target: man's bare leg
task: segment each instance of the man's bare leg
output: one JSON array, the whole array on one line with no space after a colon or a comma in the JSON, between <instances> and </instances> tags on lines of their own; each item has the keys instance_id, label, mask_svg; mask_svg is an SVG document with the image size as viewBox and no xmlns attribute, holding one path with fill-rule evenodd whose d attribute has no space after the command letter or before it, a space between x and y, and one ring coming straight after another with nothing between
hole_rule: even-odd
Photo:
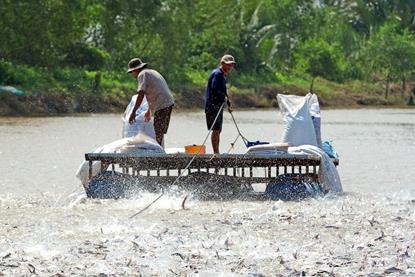
<instances>
[{"instance_id":1,"label":"man's bare leg","mask_svg":"<svg viewBox=\"0 0 415 277\"><path fill-rule=\"evenodd\" d=\"M160 146L162 146L164 149L163 144L163 142L164 134L160 132L161 133L156 133L156 140Z\"/></svg>"},{"instance_id":2,"label":"man's bare leg","mask_svg":"<svg viewBox=\"0 0 415 277\"><path fill-rule=\"evenodd\" d=\"M220 136L221 130L214 130L212 131L211 140L212 146L214 154L219 154L219 150Z\"/></svg>"}]
</instances>

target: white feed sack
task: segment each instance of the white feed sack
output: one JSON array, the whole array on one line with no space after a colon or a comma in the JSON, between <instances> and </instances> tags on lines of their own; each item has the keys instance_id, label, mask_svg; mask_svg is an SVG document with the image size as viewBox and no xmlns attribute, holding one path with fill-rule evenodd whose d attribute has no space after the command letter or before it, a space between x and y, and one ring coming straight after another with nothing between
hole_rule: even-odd
<instances>
[{"instance_id":1,"label":"white feed sack","mask_svg":"<svg viewBox=\"0 0 415 277\"><path fill-rule=\"evenodd\" d=\"M152 121L146 122L144 120L144 115L147 111L149 107L147 102L145 98L136 112L135 122L129 124L129 119L131 112L135 105L137 99L137 95L134 95L131 100L124 113L123 120L123 124L122 137L125 138L129 137L133 137L140 133L143 133L150 137L155 139L155 132L154 127Z\"/></svg>"},{"instance_id":2,"label":"white feed sack","mask_svg":"<svg viewBox=\"0 0 415 277\"><path fill-rule=\"evenodd\" d=\"M304 97L309 97L309 108L313 123L318 147L322 148L321 131L321 117L320 108L317 95L309 93Z\"/></svg>"},{"instance_id":3,"label":"white feed sack","mask_svg":"<svg viewBox=\"0 0 415 277\"><path fill-rule=\"evenodd\" d=\"M310 145L319 146L317 140L315 127L310 112L310 102L313 101L313 113L320 115L319 107L317 108L315 104L317 97L311 94L304 96L286 95L278 94L277 98L281 113L283 117L284 127L284 132L283 130L281 141L290 144L291 146ZM315 99L310 100L313 96ZM319 123L318 128L319 130Z\"/></svg>"}]
</instances>

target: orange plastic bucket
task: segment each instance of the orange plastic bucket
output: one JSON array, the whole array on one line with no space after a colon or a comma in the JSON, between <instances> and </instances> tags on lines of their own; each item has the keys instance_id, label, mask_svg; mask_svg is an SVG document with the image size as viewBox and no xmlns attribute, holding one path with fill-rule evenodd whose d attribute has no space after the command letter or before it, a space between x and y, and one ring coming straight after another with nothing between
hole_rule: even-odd
<instances>
[{"instance_id":1,"label":"orange plastic bucket","mask_svg":"<svg viewBox=\"0 0 415 277\"><path fill-rule=\"evenodd\" d=\"M189 145L185 146L185 153L188 154L205 154L206 152L206 147L203 145L198 145L192 144L194 145Z\"/></svg>"}]
</instances>

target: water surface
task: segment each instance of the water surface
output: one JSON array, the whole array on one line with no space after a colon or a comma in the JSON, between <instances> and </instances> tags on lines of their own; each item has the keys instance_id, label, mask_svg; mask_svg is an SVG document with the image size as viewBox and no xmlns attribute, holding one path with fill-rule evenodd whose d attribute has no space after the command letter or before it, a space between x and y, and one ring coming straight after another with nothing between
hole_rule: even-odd
<instances>
[{"instance_id":1,"label":"water surface","mask_svg":"<svg viewBox=\"0 0 415 277\"><path fill-rule=\"evenodd\" d=\"M113 114L42 118L0 118L0 273L9 276L23 275L36 273L43 275L64 274L88 275L101 273L109 275L191 275L210 276L217 273L225 275L310 275L404 274L415 275L415 114L414 110L382 109L378 110L324 110L322 116L322 139L331 140L341 156L339 170L345 192L341 197L329 197L298 202L264 201L199 201L192 199L186 202L186 210L181 209L184 195L177 194L164 197L147 211L131 219L129 217L152 201L157 195L145 194L129 200L86 200L79 181L73 176L85 153L121 137L121 115ZM242 132L248 139L278 142L283 128L279 113L275 110L235 111L234 115ZM174 112L166 141L166 147L179 147L192 143L201 144L207 133L203 112ZM224 128L221 139L221 152L228 152L237 133L229 115L225 114ZM231 153L241 153L245 149L240 139Z\"/></svg>"}]
</instances>

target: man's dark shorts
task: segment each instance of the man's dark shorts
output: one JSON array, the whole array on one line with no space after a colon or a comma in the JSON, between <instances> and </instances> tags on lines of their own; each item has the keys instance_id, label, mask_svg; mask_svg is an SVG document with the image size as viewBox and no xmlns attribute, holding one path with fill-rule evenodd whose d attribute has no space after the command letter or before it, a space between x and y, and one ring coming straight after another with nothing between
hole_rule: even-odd
<instances>
[{"instance_id":1,"label":"man's dark shorts","mask_svg":"<svg viewBox=\"0 0 415 277\"><path fill-rule=\"evenodd\" d=\"M221 110L219 115L214 125L213 124L214 122L217 115L217 112L205 112L206 118L206 122L208 130L210 130L212 126L213 125L212 131L213 130L217 130L221 131L222 130L223 118L223 110Z\"/></svg>"},{"instance_id":2,"label":"man's dark shorts","mask_svg":"<svg viewBox=\"0 0 415 277\"><path fill-rule=\"evenodd\" d=\"M162 109L155 112L154 117L154 125L155 133L158 134L166 134L168 130L171 114L174 104L170 106Z\"/></svg>"}]
</instances>

